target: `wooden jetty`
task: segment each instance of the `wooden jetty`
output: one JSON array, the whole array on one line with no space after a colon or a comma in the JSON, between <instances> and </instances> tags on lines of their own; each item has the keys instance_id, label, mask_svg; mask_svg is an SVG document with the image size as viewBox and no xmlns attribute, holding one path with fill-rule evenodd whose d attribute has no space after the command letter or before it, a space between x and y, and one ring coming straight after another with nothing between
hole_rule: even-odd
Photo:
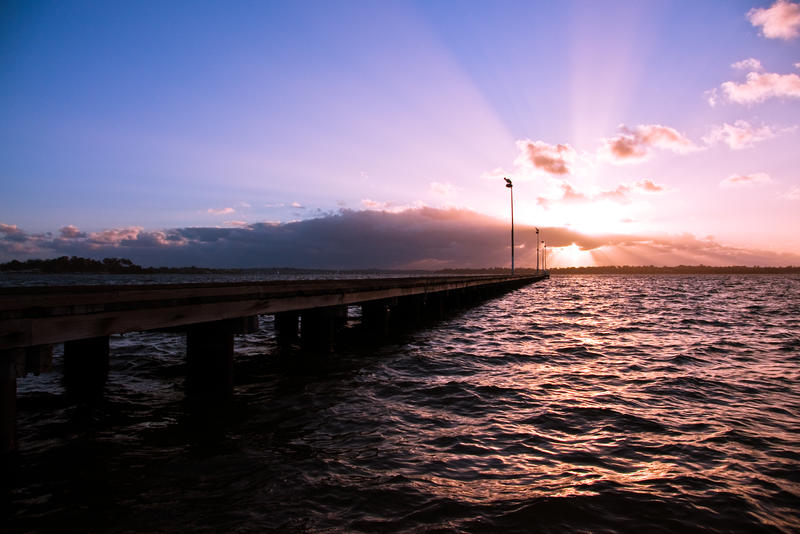
<instances>
[{"instance_id":1,"label":"wooden jetty","mask_svg":"<svg viewBox=\"0 0 800 534\"><path fill-rule=\"evenodd\" d=\"M216 396L232 392L233 335L256 332L259 315L272 315L279 343L298 343L310 351L328 352L334 343L337 331L346 323L348 306L360 305L362 330L384 336L393 328L416 324L426 317L439 318L450 309L483 300L547 278L547 273L525 276L454 276L251 282L153 285L115 285L0 288L0 452L15 449L16 380L30 372L37 373L50 367L53 344L64 343L64 380L66 388L80 395L102 391L109 367L109 336L133 331L166 330L185 332L187 351L187 388L201 395Z\"/></svg>"}]
</instances>

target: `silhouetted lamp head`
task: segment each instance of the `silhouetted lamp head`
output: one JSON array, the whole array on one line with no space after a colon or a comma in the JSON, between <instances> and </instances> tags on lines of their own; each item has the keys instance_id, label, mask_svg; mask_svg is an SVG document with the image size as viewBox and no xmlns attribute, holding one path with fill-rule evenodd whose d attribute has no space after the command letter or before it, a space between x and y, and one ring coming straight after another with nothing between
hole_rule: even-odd
<instances>
[{"instance_id":1,"label":"silhouetted lamp head","mask_svg":"<svg viewBox=\"0 0 800 534\"><path fill-rule=\"evenodd\" d=\"M506 186L507 188L511 188L513 187L512 182L509 178L505 177L504 176L505 183L506 181Z\"/></svg>"}]
</instances>

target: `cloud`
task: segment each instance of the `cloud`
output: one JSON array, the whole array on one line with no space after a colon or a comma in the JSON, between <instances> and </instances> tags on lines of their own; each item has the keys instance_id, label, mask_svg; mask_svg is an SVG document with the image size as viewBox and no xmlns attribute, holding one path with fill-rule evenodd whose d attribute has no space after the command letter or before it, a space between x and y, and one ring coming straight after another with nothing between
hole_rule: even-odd
<instances>
[{"instance_id":1,"label":"cloud","mask_svg":"<svg viewBox=\"0 0 800 534\"><path fill-rule=\"evenodd\" d=\"M557 175L565 175L571 173L570 166L578 157L577 152L570 145L564 144L552 145L542 141L520 140L517 145L523 155L516 162L530 165L547 173Z\"/></svg>"},{"instance_id":2,"label":"cloud","mask_svg":"<svg viewBox=\"0 0 800 534\"><path fill-rule=\"evenodd\" d=\"M658 185L650 180L644 179L639 181L634 184L637 188L645 192L652 193L658 193L666 191L666 189L664 186Z\"/></svg>"},{"instance_id":3,"label":"cloud","mask_svg":"<svg viewBox=\"0 0 800 534\"><path fill-rule=\"evenodd\" d=\"M576 191L572 185L565 180L558 185L561 190L561 196L556 198L550 198L541 196L537 198L537 204L547 208L553 203L555 202L571 204L588 202L592 199L585 194Z\"/></svg>"},{"instance_id":4,"label":"cloud","mask_svg":"<svg viewBox=\"0 0 800 534\"><path fill-rule=\"evenodd\" d=\"M143 230L141 227L122 227L124 228L110 229L99 232L90 233L88 236L88 242L95 245L115 245L125 241L131 241L136 239Z\"/></svg>"},{"instance_id":5,"label":"cloud","mask_svg":"<svg viewBox=\"0 0 800 534\"><path fill-rule=\"evenodd\" d=\"M73 225L69 225L62 227L59 231L61 237L66 239L77 238L82 238L87 237L87 234L83 232L80 232L78 228Z\"/></svg>"},{"instance_id":6,"label":"cloud","mask_svg":"<svg viewBox=\"0 0 800 534\"><path fill-rule=\"evenodd\" d=\"M708 135L703 137L703 141L709 145L721 142L726 143L732 150L738 150L751 147L757 142L773 138L777 134L768 126L755 127L743 120L738 120L732 125L723 122L723 125L714 127Z\"/></svg>"},{"instance_id":7,"label":"cloud","mask_svg":"<svg viewBox=\"0 0 800 534\"><path fill-rule=\"evenodd\" d=\"M731 66L736 69L743 70L754 71L758 71L762 70L762 65L760 61L754 58L750 58L733 63Z\"/></svg>"},{"instance_id":8,"label":"cloud","mask_svg":"<svg viewBox=\"0 0 800 534\"><path fill-rule=\"evenodd\" d=\"M744 83L738 83L731 81L723 82L720 86L728 101L741 104L750 104L759 103L771 98L800 98L800 76L794 73L786 74L749 72ZM716 103L716 96L714 102Z\"/></svg>"},{"instance_id":9,"label":"cloud","mask_svg":"<svg viewBox=\"0 0 800 534\"><path fill-rule=\"evenodd\" d=\"M272 209L279 208L307 209L305 208L307 207L295 201L290 203L275 203L265 204L264 207Z\"/></svg>"},{"instance_id":10,"label":"cloud","mask_svg":"<svg viewBox=\"0 0 800 534\"><path fill-rule=\"evenodd\" d=\"M784 196L786 198L790 200L800 200L800 187L795 186L787 192Z\"/></svg>"},{"instance_id":11,"label":"cloud","mask_svg":"<svg viewBox=\"0 0 800 534\"><path fill-rule=\"evenodd\" d=\"M422 207L422 203L418 202L412 205L406 204L400 204L392 202L383 202L377 201L367 198L361 200L361 204L368 210L385 212L390 213L398 213L413 209L417 209Z\"/></svg>"},{"instance_id":12,"label":"cloud","mask_svg":"<svg viewBox=\"0 0 800 534\"><path fill-rule=\"evenodd\" d=\"M458 187L449 182L443 183L435 181L429 184L429 189L432 193L443 196L451 196L460 189Z\"/></svg>"},{"instance_id":13,"label":"cloud","mask_svg":"<svg viewBox=\"0 0 800 534\"><path fill-rule=\"evenodd\" d=\"M719 95L717 89L713 88L705 91L703 95L706 99L710 107L715 107L719 101Z\"/></svg>"},{"instance_id":14,"label":"cloud","mask_svg":"<svg viewBox=\"0 0 800 534\"><path fill-rule=\"evenodd\" d=\"M0 233L4 234L8 237L18 235L24 235L24 232L15 225L11 225L0 223Z\"/></svg>"},{"instance_id":15,"label":"cloud","mask_svg":"<svg viewBox=\"0 0 800 534\"><path fill-rule=\"evenodd\" d=\"M643 179L632 184L620 184L615 189L607 190L602 190L592 193L586 193L578 191L568 182L565 180L558 184L560 191L560 196L554 198L541 196L537 198L537 204L547 209L554 203L569 204L573 204L590 203L600 201L609 201L624 204L631 201L631 194L636 191L648 193L660 193L666 191L665 187L656 184L650 180Z\"/></svg>"},{"instance_id":16,"label":"cloud","mask_svg":"<svg viewBox=\"0 0 800 534\"><path fill-rule=\"evenodd\" d=\"M218 209L212 208L208 208L207 213L214 215L223 215L230 214L235 212L235 209L231 207L227 207Z\"/></svg>"},{"instance_id":17,"label":"cloud","mask_svg":"<svg viewBox=\"0 0 800 534\"><path fill-rule=\"evenodd\" d=\"M603 140L603 146L600 150L600 156L614 163L622 163L642 161L649 156L651 148L665 149L677 153L686 153L701 149L685 136L673 128L657 124L652 125L640 125L632 129L627 128L624 124L620 126L621 133L614 137Z\"/></svg>"},{"instance_id":18,"label":"cloud","mask_svg":"<svg viewBox=\"0 0 800 534\"><path fill-rule=\"evenodd\" d=\"M752 173L754 174L743 175L739 174L731 175L720 182L719 186L722 188L730 188L749 187L766 185L773 182L767 173Z\"/></svg>"},{"instance_id":19,"label":"cloud","mask_svg":"<svg viewBox=\"0 0 800 534\"><path fill-rule=\"evenodd\" d=\"M765 37L773 39L782 39L787 40L795 38L800 35L800 3L796 3L786 0L777 0L770 8L753 8L747 14L748 19L754 27L761 27L761 32Z\"/></svg>"},{"instance_id":20,"label":"cloud","mask_svg":"<svg viewBox=\"0 0 800 534\"><path fill-rule=\"evenodd\" d=\"M0 256L2 260L71 255L96 258L126 257L141 265L229 267L266 267L285 266L315 268L409 268L488 267L509 264L508 222L462 209L437 209L424 207L395 213L368 210L356 211L345 210L317 218L288 223L255 223L243 227L225 228L196 227L149 231L136 227L111 229L89 234L84 238L61 238L46 234L30 235L11 225L0 226L24 238L20 241L10 241L5 230L0 238ZM605 234L588 235L566 228L551 227L540 229L554 260L561 248L574 246L604 264L672 265L704 263L708 265L777 265L800 264L800 256L734 248L689 235L671 236ZM516 237L518 266L535 265L536 235L534 227L517 225Z\"/></svg>"}]
</instances>

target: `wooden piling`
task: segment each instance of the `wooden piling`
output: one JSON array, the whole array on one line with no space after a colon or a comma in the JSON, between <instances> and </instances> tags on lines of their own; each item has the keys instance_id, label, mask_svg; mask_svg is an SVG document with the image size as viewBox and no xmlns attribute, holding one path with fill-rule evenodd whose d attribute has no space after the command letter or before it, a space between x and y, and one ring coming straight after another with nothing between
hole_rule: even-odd
<instances>
[{"instance_id":1,"label":"wooden piling","mask_svg":"<svg viewBox=\"0 0 800 534\"><path fill-rule=\"evenodd\" d=\"M362 305L362 317L361 321L362 329L366 332L383 337L389 335L390 323L390 308L387 302L383 300L365 302Z\"/></svg>"},{"instance_id":2,"label":"wooden piling","mask_svg":"<svg viewBox=\"0 0 800 534\"><path fill-rule=\"evenodd\" d=\"M392 320L394 328L401 329L408 328L412 328L419 325L422 320L422 314L424 299L424 295L413 295L397 298L397 305L392 308Z\"/></svg>"},{"instance_id":3,"label":"wooden piling","mask_svg":"<svg viewBox=\"0 0 800 534\"><path fill-rule=\"evenodd\" d=\"M342 317L346 317L347 311L346 306L329 306L303 310L301 314L300 328L301 334L301 344L304 349L312 351L323 352L332 352L337 330L342 321Z\"/></svg>"},{"instance_id":4,"label":"wooden piling","mask_svg":"<svg viewBox=\"0 0 800 534\"><path fill-rule=\"evenodd\" d=\"M276 313L274 316L274 327L276 331L277 343L282 346L286 346L297 342L299 338L299 313L295 311Z\"/></svg>"},{"instance_id":5,"label":"wooden piling","mask_svg":"<svg viewBox=\"0 0 800 534\"><path fill-rule=\"evenodd\" d=\"M17 445L16 440L16 367L15 358L11 351L0 351L0 454L11 452L15 450Z\"/></svg>"},{"instance_id":6,"label":"wooden piling","mask_svg":"<svg viewBox=\"0 0 800 534\"><path fill-rule=\"evenodd\" d=\"M64 343L64 384L69 395L83 400L88 400L101 394L107 380L109 368L109 335L69 341Z\"/></svg>"},{"instance_id":7,"label":"wooden piling","mask_svg":"<svg viewBox=\"0 0 800 534\"><path fill-rule=\"evenodd\" d=\"M187 394L194 397L205 397L212 398L229 396L232 392L233 384L233 371L234 333L230 323L226 321L216 321L192 325L187 329L186 338L186 361L187 371L186 384Z\"/></svg>"}]
</instances>

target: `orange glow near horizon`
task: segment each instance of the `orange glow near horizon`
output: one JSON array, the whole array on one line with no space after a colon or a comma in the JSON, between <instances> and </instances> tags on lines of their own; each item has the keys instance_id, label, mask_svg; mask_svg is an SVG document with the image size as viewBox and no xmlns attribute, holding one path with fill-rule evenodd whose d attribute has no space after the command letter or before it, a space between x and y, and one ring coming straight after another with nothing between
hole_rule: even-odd
<instances>
[{"instance_id":1,"label":"orange glow near horizon","mask_svg":"<svg viewBox=\"0 0 800 534\"><path fill-rule=\"evenodd\" d=\"M592 266L596 265L593 255L591 251L581 250L579 246L573 243L572 245L565 247L555 247L547 249L547 265L550 268L565 267L575 267Z\"/></svg>"}]
</instances>

